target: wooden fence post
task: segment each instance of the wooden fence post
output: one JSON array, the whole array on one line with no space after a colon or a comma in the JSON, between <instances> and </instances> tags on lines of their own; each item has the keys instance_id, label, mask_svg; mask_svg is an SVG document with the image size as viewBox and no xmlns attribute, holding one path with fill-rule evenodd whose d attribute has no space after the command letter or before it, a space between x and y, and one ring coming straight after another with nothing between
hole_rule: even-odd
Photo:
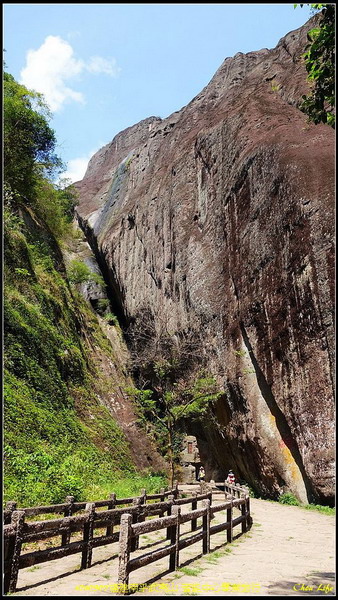
<instances>
[{"instance_id":1,"label":"wooden fence post","mask_svg":"<svg viewBox=\"0 0 338 600\"><path fill-rule=\"evenodd\" d=\"M72 515L73 509L73 505L75 500L74 496L67 496L65 500L67 504L68 505L64 511L64 517L68 517ZM70 538L71 534L72 533L68 532L61 535L61 545L63 546L70 543Z\"/></svg>"},{"instance_id":2,"label":"wooden fence post","mask_svg":"<svg viewBox=\"0 0 338 600\"><path fill-rule=\"evenodd\" d=\"M131 542L132 530L131 526L132 522L132 515L128 514L122 514L120 524L119 549L119 557L118 578L118 582L119 592L123 594L128 594L129 572L129 563L131 548Z\"/></svg>"},{"instance_id":3,"label":"wooden fence post","mask_svg":"<svg viewBox=\"0 0 338 600\"><path fill-rule=\"evenodd\" d=\"M227 541L228 543L232 543L233 539L233 529L232 518L233 504L231 500L230 506L227 510L227 523L229 523L229 527L227 530Z\"/></svg>"},{"instance_id":4,"label":"wooden fence post","mask_svg":"<svg viewBox=\"0 0 338 600\"><path fill-rule=\"evenodd\" d=\"M166 489L162 488L160 490L161 497L160 495L160 502L164 502L165 500L165 490ZM158 516L162 517L164 516L164 512L166 511L162 511L160 515Z\"/></svg>"},{"instance_id":5,"label":"wooden fence post","mask_svg":"<svg viewBox=\"0 0 338 600\"><path fill-rule=\"evenodd\" d=\"M177 505L172 505L172 514L176 516L176 524L170 528L171 532L170 543L175 545L175 551L170 554L169 563L169 571L173 571L177 569L179 565L179 549L180 527L180 520L181 508Z\"/></svg>"},{"instance_id":6,"label":"wooden fence post","mask_svg":"<svg viewBox=\"0 0 338 600\"><path fill-rule=\"evenodd\" d=\"M174 482L174 486L172 491L175 498L175 499L178 498L179 495L178 482L176 479Z\"/></svg>"},{"instance_id":7,"label":"wooden fence post","mask_svg":"<svg viewBox=\"0 0 338 600\"><path fill-rule=\"evenodd\" d=\"M12 564L14 549L15 541L15 537L10 537L4 540L4 559L6 562L9 561L8 567L4 574L4 592L8 594L9 588L10 576ZM14 501L7 501L5 506L4 513L4 525L10 524L12 520L12 516L17 507L17 503Z\"/></svg>"},{"instance_id":8,"label":"wooden fence post","mask_svg":"<svg viewBox=\"0 0 338 600\"><path fill-rule=\"evenodd\" d=\"M140 491L140 513L138 518L138 522L144 522L145 520L145 515L143 511L142 510L142 505L146 505L147 499L146 489L144 488L143 487Z\"/></svg>"},{"instance_id":9,"label":"wooden fence post","mask_svg":"<svg viewBox=\"0 0 338 600\"><path fill-rule=\"evenodd\" d=\"M116 505L116 493L111 493L110 496L110 498L108 506L108 510L114 509ZM113 535L114 528L114 524L110 524L112 525L108 525L106 531L106 536Z\"/></svg>"},{"instance_id":10,"label":"wooden fence post","mask_svg":"<svg viewBox=\"0 0 338 600\"><path fill-rule=\"evenodd\" d=\"M203 526L202 524L203 530L203 539L202 537L203 547L202 551L204 555L205 554L210 552L210 501L210 499L203 500L203 505L207 510L205 515L203 515Z\"/></svg>"},{"instance_id":11,"label":"wooden fence post","mask_svg":"<svg viewBox=\"0 0 338 600\"><path fill-rule=\"evenodd\" d=\"M4 512L4 524L10 524L11 522L13 512L15 511L17 507L17 503L14 501L7 501L6 504Z\"/></svg>"},{"instance_id":12,"label":"wooden fence post","mask_svg":"<svg viewBox=\"0 0 338 600\"><path fill-rule=\"evenodd\" d=\"M247 521L247 528L248 530L251 528L252 524L252 520L250 512L250 499L249 495L247 495L246 500Z\"/></svg>"},{"instance_id":13,"label":"wooden fence post","mask_svg":"<svg viewBox=\"0 0 338 600\"><path fill-rule=\"evenodd\" d=\"M7 556L10 561L10 568L7 579L5 583L5 593L7 585L8 587L7 591L10 593L15 593L18 577L20 556L23 539L23 530L25 522L25 512L19 510L17 511L13 511L12 516L11 523L16 530L14 541L12 548L11 556Z\"/></svg>"},{"instance_id":14,"label":"wooden fence post","mask_svg":"<svg viewBox=\"0 0 338 600\"><path fill-rule=\"evenodd\" d=\"M241 514L243 518L243 520L241 524L241 531L242 533L246 533L247 529L247 524L246 505L246 499L244 494L241 494L241 497L243 501L243 503L241 506Z\"/></svg>"},{"instance_id":15,"label":"wooden fence post","mask_svg":"<svg viewBox=\"0 0 338 600\"><path fill-rule=\"evenodd\" d=\"M193 498L192 500L191 507L192 510L196 510L197 508L197 501L196 496L197 498L197 492L193 492L192 494ZM197 527L197 520L196 518L191 520L191 531L196 531Z\"/></svg>"},{"instance_id":16,"label":"wooden fence post","mask_svg":"<svg viewBox=\"0 0 338 600\"><path fill-rule=\"evenodd\" d=\"M208 498L210 502L210 507L212 504L212 492L211 490L208 494Z\"/></svg>"},{"instance_id":17,"label":"wooden fence post","mask_svg":"<svg viewBox=\"0 0 338 600\"><path fill-rule=\"evenodd\" d=\"M174 497L172 494L168 496L168 503L169 503L167 511L167 516L171 516L172 512L172 506L174 502ZM171 527L167 527L167 530L166 539L169 540L171 539Z\"/></svg>"},{"instance_id":18,"label":"wooden fence post","mask_svg":"<svg viewBox=\"0 0 338 600\"><path fill-rule=\"evenodd\" d=\"M85 569L91 567L92 555L92 546L94 526L95 510L95 503L87 503L86 506L86 510L88 513L87 521L84 525L83 541L86 543L85 548L82 552L81 569Z\"/></svg>"},{"instance_id":19,"label":"wooden fence post","mask_svg":"<svg viewBox=\"0 0 338 600\"><path fill-rule=\"evenodd\" d=\"M225 500L227 500L233 497L234 495L233 490L231 490L227 482L225 480Z\"/></svg>"},{"instance_id":20,"label":"wooden fence post","mask_svg":"<svg viewBox=\"0 0 338 600\"><path fill-rule=\"evenodd\" d=\"M137 507L138 507L138 511L133 513L132 518L132 525L141 521L140 512L141 503L142 501L140 497L138 497L133 499L133 505ZM139 536L134 536L131 543L131 551L134 551L139 548Z\"/></svg>"}]
</instances>

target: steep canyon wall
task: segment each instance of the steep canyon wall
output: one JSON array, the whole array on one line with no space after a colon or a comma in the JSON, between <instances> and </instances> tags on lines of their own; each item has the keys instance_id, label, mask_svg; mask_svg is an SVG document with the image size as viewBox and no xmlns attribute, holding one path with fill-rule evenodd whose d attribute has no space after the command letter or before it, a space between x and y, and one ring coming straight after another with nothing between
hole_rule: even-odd
<instances>
[{"instance_id":1,"label":"steep canyon wall","mask_svg":"<svg viewBox=\"0 0 338 600\"><path fill-rule=\"evenodd\" d=\"M110 285L120 319L126 324L137 321L149 310L158 323L164 319L170 332L193 332L211 373L215 375L225 395L215 408L219 426L212 428L195 427L208 475L221 478L230 466L260 493L276 496L287 488L303 500L330 502L333 496L333 258L334 132L329 126L309 124L297 107L301 94L308 92L305 69L300 56L304 49L311 22L285 36L274 49L235 55L225 60L209 84L184 108L165 119L151 117L123 131L92 157L83 180L77 184L79 194L78 217Z\"/></svg>"}]
</instances>

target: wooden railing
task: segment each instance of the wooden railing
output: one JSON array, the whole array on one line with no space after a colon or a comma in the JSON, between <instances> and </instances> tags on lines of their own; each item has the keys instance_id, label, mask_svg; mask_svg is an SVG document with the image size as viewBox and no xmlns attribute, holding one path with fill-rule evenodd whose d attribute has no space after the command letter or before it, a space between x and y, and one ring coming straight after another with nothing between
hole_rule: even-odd
<instances>
[{"instance_id":1,"label":"wooden railing","mask_svg":"<svg viewBox=\"0 0 338 600\"><path fill-rule=\"evenodd\" d=\"M14 502L8 503L4 511L4 592L14 593L17 586L18 574L20 569L81 552L81 570L91 567L93 548L120 541L119 562L119 582L122 586L124 593L128 593L129 572L169 555L169 564L171 571L179 566L179 551L202 539L204 553L210 552L210 535L227 529L227 541L232 541L232 528L241 523L243 533L251 524L249 497L241 488L242 498L229 500L222 505L212 506L212 491L202 494L195 493L188 498L180 498L177 483L174 488L166 491L162 489L159 494L147 495L143 489L139 497L118 499L112 493L109 499L87 503L74 501L74 497L68 497L64 504L17 509ZM155 531L167 528L167 539L170 543L165 547L140 557L130 560L130 553L139 548L139 536L150 531ZM41 541L58 536L62 538L59 546L37 551L22 553L22 547L25 543ZM211 527L210 521L214 514L222 510L227 510L227 522ZM188 538L180 539L180 525L190 521L193 535ZM26 517L62 513L62 518L35 521L26 521ZM231 510L235 507L241 507L241 516L233 519ZM82 532L82 540L71 541L71 534ZM191 504L190 512L181 514L181 506ZM202 516L202 531L194 533L198 528L196 520ZM104 535L95 536L95 530L105 528ZM199 501L204 501L204 508L197 508ZM116 525L120 526L120 531L113 531ZM146 521L154 516L159 518Z\"/></svg>"},{"instance_id":2,"label":"wooden railing","mask_svg":"<svg viewBox=\"0 0 338 600\"><path fill-rule=\"evenodd\" d=\"M230 495L237 497L241 497L243 494L249 496L249 489L246 487L241 486L238 484L228 484L225 480L224 485L225 496Z\"/></svg>"},{"instance_id":3,"label":"wooden railing","mask_svg":"<svg viewBox=\"0 0 338 600\"><path fill-rule=\"evenodd\" d=\"M144 520L146 517L171 514L171 508L173 503L178 496L178 487L176 483L174 488L166 491L161 489L160 493L148 495L143 488L139 497L117 499L115 493L111 494L109 500L101 500L89 503L74 501L74 497L69 496L63 504L23 508L17 509L16 502L8 502L4 511L4 591L12 593L16 590L19 569L45 562L77 553L82 551L81 569L91 567L92 548L120 541L118 532L114 532L114 526L119 524L123 514L130 513L133 523ZM56 547L22 554L22 546L26 543L42 541L57 536L61 536L61 544ZM64 514L61 518L27 522L25 518L40 515L49 515L55 513ZM82 531L83 540L70 542L71 534ZM94 529L106 528L105 534L94 538ZM98 510L106 507L108 510ZM82 514L75 515L81 511Z\"/></svg>"},{"instance_id":4,"label":"wooden railing","mask_svg":"<svg viewBox=\"0 0 338 600\"><path fill-rule=\"evenodd\" d=\"M225 530L227 531L227 542L231 542L233 538L233 528L241 524L241 532L245 533L252 525L252 519L250 513L250 500L246 489L231 485L242 497L235 499L232 494L231 499L222 504L211 506L211 494L204 494L203 508L193 509L187 513L182 514L180 506L185 501L179 500L174 503L171 510L171 515L144 523L133 524L131 515L126 513L121 517L120 530L120 544L118 582L119 591L123 594L129 594L129 576L131 572L165 557L169 555L169 571L175 571L179 566L179 554L181 550L202 540L202 554L210 553L210 536ZM140 535L153 531L159 531L163 529L167 530L166 539L171 542L163 547L135 558L130 558L131 553L138 548L138 543L134 540L138 540ZM191 521L191 531L196 531L197 518L202 518L202 531L181 539L181 524ZM226 510L226 522L211 526L211 520L215 513ZM233 518L233 508L238 508L241 512L240 516ZM199 500L202 496L196 496Z\"/></svg>"},{"instance_id":5,"label":"wooden railing","mask_svg":"<svg viewBox=\"0 0 338 600\"><path fill-rule=\"evenodd\" d=\"M6 503L6 506L3 512L4 520L4 524L9 524L14 511L19 510L24 512L26 516L34 516L43 514L64 513L64 516L70 516L86 508L87 502L75 502L73 496L67 496L65 503L43 506L23 508L17 509L17 503L12 501ZM145 489L141 490L139 498L141 499L141 503L143 504L150 500L158 499L163 502L169 495L178 496L178 486L176 482L173 489L165 491L163 487L159 493L148 495ZM109 499L96 501L93 502L96 508L102 507L113 508L120 505L133 504L135 498L133 497L118 499L115 493L111 493Z\"/></svg>"}]
</instances>

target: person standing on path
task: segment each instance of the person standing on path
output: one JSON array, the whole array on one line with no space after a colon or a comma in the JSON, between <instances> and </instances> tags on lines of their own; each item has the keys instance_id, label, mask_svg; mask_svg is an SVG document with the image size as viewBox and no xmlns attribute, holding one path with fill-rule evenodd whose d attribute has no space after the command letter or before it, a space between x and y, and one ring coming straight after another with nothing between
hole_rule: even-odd
<instances>
[{"instance_id":1,"label":"person standing on path","mask_svg":"<svg viewBox=\"0 0 338 600\"><path fill-rule=\"evenodd\" d=\"M201 482L205 480L205 471L203 466L201 466L199 470L198 476L198 480Z\"/></svg>"},{"instance_id":2,"label":"person standing on path","mask_svg":"<svg viewBox=\"0 0 338 600\"><path fill-rule=\"evenodd\" d=\"M229 485L234 485L235 483L235 477L232 470L229 470L228 477L227 475L227 480L226 480Z\"/></svg>"}]
</instances>

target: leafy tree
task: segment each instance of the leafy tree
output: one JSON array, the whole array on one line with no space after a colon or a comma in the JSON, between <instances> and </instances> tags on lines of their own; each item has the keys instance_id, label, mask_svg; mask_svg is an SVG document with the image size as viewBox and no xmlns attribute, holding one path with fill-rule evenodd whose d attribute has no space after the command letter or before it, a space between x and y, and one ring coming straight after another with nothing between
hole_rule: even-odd
<instances>
[{"instance_id":1,"label":"leafy tree","mask_svg":"<svg viewBox=\"0 0 338 600\"><path fill-rule=\"evenodd\" d=\"M321 10L321 17L317 26L312 29L308 32L308 37L309 43L306 49L304 56L306 68L308 75L308 80L312 85L312 90L310 94L302 96L302 102L299 107L315 124L322 123L326 123L335 128L335 115L333 111L335 104L335 4L310 4L314 10Z\"/></svg>"},{"instance_id":2,"label":"leafy tree","mask_svg":"<svg viewBox=\"0 0 338 600\"><path fill-rule=\"evenodd\" d=\"M61 159L55 154L56 141L55 133L48 124L51 116L41 94L29 90L24 86L16 82L13 76L5 72L3 77L4 81L4 110L3 114L4 134L4 201L7 208L6 217L10 214L18 213L18 209L29 206L39 218L43 221L58 240L62 239L71 229L70 225L74 216L74 209L76 202L76 192L69 180L62 180L57 184L53 183L53 177L64 169Z\"/></svg>"},{"instance_id":3,"label":"leafy tree","mask_svg":"<svg viewBox=\"0 0 338 600\"><path fill-rule=\"evenodd\" d=\"M76 193L75 189L72 185L63 189L52 183L47 179L43 177L37 177L35 184L35 191L33 204L35 212L40 216L49 227L57 239L62 239L71 230L71 226L74 216L74 209L76 202Z\"/></svg>"},{"instance_id":4,"label":"leafy tree","mask_svg":"<svg viewBox=\"0 0 338 600\"><path fill-rule=\"evenodd\" d=\"M161 398L164 411L163 424L167 430L168 440L168 458L170 467L171 485L173 485L175 474L175 459L177 459L181 448L175 448L175 435L178 430L181 420L189 418L191 420L200 419L208 413L211 405L215 403L221 394L213 377L200 376L192 385L188 386L184 383L174 385L171 391L163 391ZM163 381L165 390L165 373L162 380Z\"/></svg>"},{"instance_id":5,"label":"leafy tree","mask_svg":"<svg viewBox=\"0 0 338 600\"><path fill-rule=\"evenodd\" d=\"M102 277L96 273L90 270L87 264L81 261L75 259L70 262L67 272L69 281L74 284L80 284L85 283L92 282L96 283L100 285L104 285L104 281Z\"/></svg>"},{"instance_id":6,"label":"leafy tree","mask_svg":"<svg viewBox=\"0 0 338 600\"><path fill-rule=\"evenodd\" d=\"M52 177L55 172L61 170L62 164L60 159L55 153L56 140L54 131L49 127L50 113L41 94L29 90L24 86L18 83L11 74L5 72L3 77L4 81L3 97L4 103L4 175L6 184L16 199L22 197L31 204L35 196L37 181L42 177Z\"/></svg>"},{"instance_id":7,"label":"leafy tree","mask_svg":"<svg viewBox=\"0 0 338 600\"><path fill-rule=\"evenodd\" d=\"M221 396L214 378L207 375L201 368L203 361L199 345L196 339L196 333L191 332L184 335L173 334L168 331L165 318L157 317L155 325L154 316L144 310L143 318L140 316L127 332L134 375L143 389L137 391L133 394L139 406L142 420L144 424L150 421L157 424L156 431L160 439L161 450L166 455L169 465L171 484L173 484L175 473L175 464L178 460L180 451L181 427L185 419L199 419L210 413L210 407ZM199 365L199 375L192 379L191 374L197 371Z\"/></svg>"},{"instance_id":8,"label":"leafy tree","mask_svg":"<svg viewBox=\"0 0 338 600\"><path fill-rule=\"evenodd\" d=\"M180 427L183 419L197 420L206 415L211 405L215 403L220 396L216 382L213 377L208 377L203 374L190 384L182 383L171 383L171 365L169 361L158 361L154 366L154 371L157 375L157 383L154 390L137 390L134 394L135 399L141 409L141 413L145 420L156 420L158 429L163 435L163 449L166 454L169 466L171 486L175 478L175 465L178 461L181 448L181 440Z\"/></svg>"}]
</instances>

